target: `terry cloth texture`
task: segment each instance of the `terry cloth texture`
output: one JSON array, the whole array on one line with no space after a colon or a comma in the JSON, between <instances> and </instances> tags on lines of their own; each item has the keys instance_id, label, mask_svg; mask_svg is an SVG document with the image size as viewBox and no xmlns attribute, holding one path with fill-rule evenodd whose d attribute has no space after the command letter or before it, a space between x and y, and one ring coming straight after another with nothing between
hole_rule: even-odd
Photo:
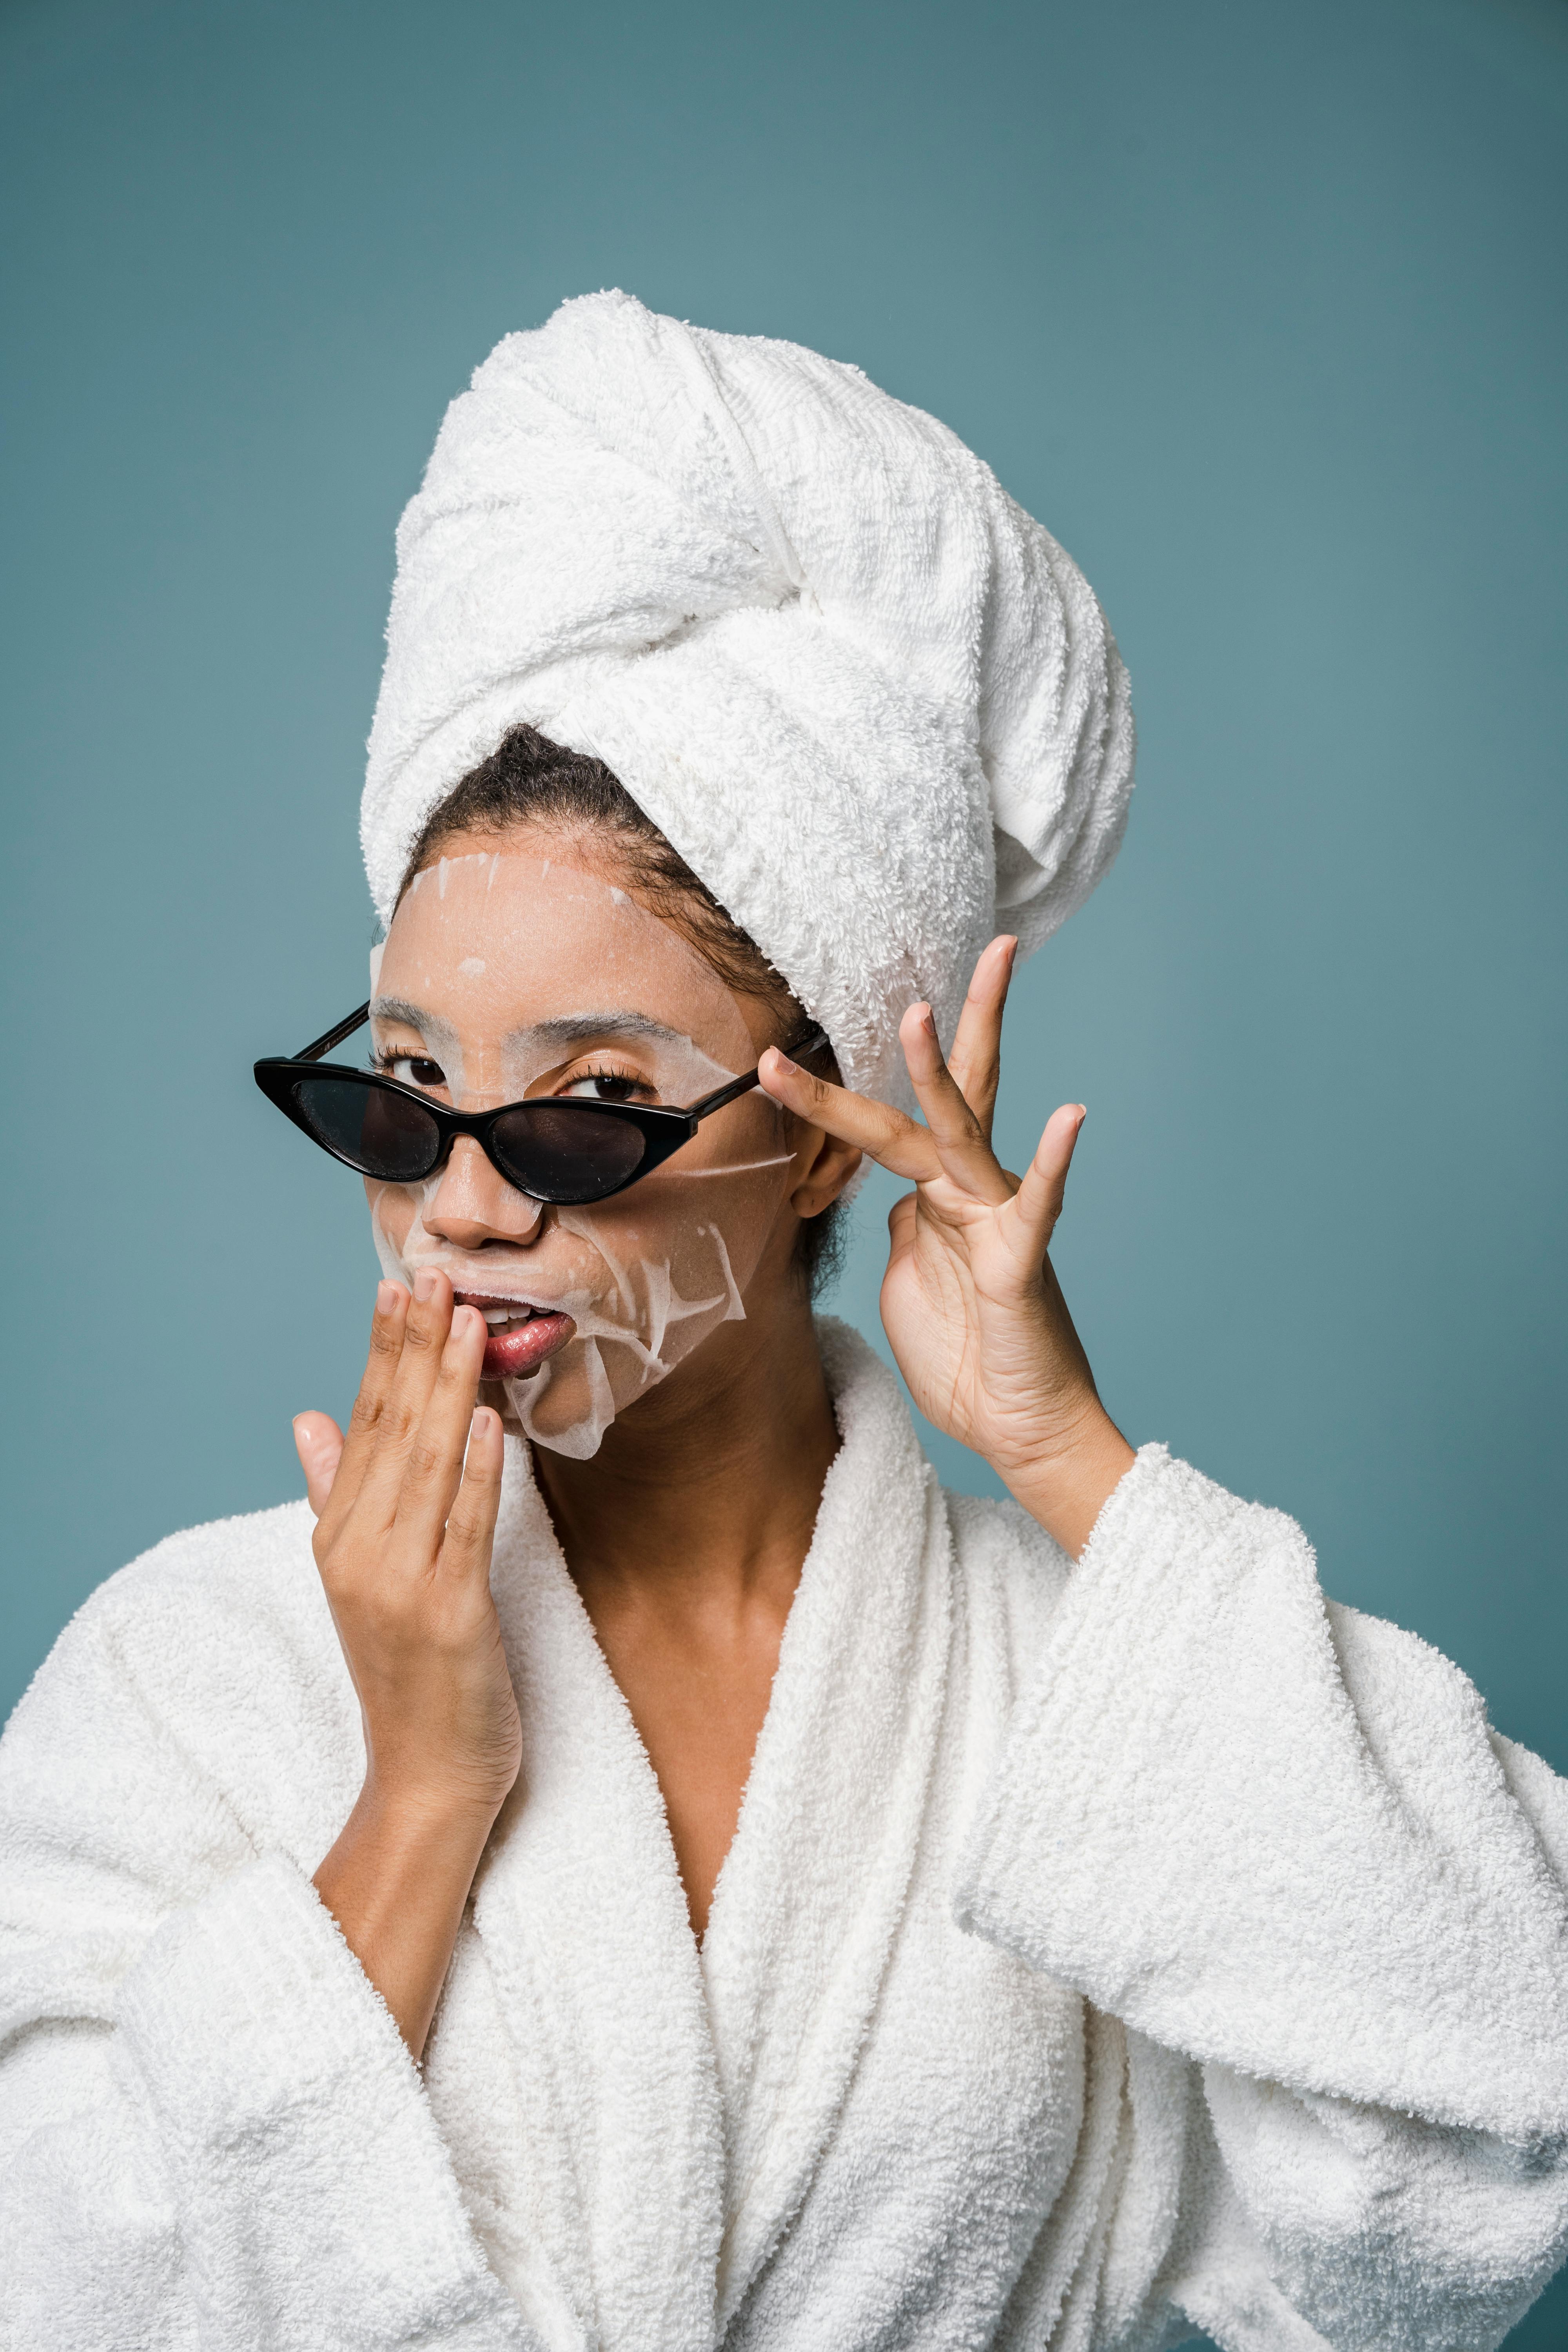
<instances>
[{"instance_id":1,"label":"terry cloth texture","mask_svg":"<svg viewBox=\"0 0 1568 2352\"><path fill-rule=\"evenodd\" d=\"M310 1885L357 1794L363 1761L356 1707L315 1572L303 1504L177 1536L103 1587L63 1635L0 1745L0 2344L45 2352L1160 2352L1203 2326L1229 2352L1490 2352L1568 2248L1568 1787L1489 1728L1474 1689L1419 1640L1323 1601L1301 1532L1148 1447L1115 1493L1078 1569L1016 1508L943 1495L922 1459L893 1379L850 1332L823 1327L841 1432L744 1801L700 1952L692 1938L656 1780L566 1570L520 1446L511 1447L492 1579L525 1727L523 1772L482 1863L421 2074Z\"/></svg>"},{"instance_id":2,"label":"terry cloth texture","mask_svg":"<svg viewBox=\"0 0 1568 2352\"><path fill-rule=\"evenodd\" d=\"M695 330L613 291L566 302L543 328L503 339L447 413L421 488L402 517L384 671L371 738L361 829L372 892L384 921L422 820L517 721L603 759L827 1030L849 1084L888 1097L904 1092L894 1032L909 1003L928 997L949 1037L977 953L997 927L1015 930L1027 953L1086 898L1116 854L1132 782L1133 734L1127 677L1100 606L1070 559L947 427L877 389L859 371L790 343Z\"/></svg>"}]
</instances>

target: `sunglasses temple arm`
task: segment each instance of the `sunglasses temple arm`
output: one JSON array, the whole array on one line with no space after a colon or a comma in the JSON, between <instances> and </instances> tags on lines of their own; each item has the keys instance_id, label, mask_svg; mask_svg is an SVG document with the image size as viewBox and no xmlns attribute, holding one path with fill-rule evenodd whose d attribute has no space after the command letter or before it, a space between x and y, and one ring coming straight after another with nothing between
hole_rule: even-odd
<instances>
[{"instance_id":1,"label":"sunglasses temple arm","mask_svg":"<svg viewBox=\"0 0 1568 2352\"><path fill-rule=\"evenodd\" d=\"M756 1087L759 1082L759 1071L754 1069L749 1074L736 1079L690 1106L687 1115L694 1120L704 1118ZM818 1024L814 1024L781 1050L790 1054L809 1053L827 1042L826 1032Z\"/></svg>"},{"instance_id":2,"label":"sunglasses temple arm","mask_svg":"<svg viewBox=\"0 0 1568 2352\"><path fill-rule=\"evenodd\" d=\"M353 1013L298 1053L293 1058L298 1061L306 1062L317 1060L350 1035L368 1020L371 1003L367 1001Z\"/></svg>"},{"instance_id":3,"label":"sunglasses temple arm","mask_svg":"<svg viewBox=\"0 0 1568 2352\"><path fill-rule=\"evenodd\" d=\"M710 1094L702 1097L687 1110L686 1117L694 1122L705 1118L756 1087L759 1082L758 1073L755 1069L748 1075L739 1077Z\"/></svg>"}]
</instances>

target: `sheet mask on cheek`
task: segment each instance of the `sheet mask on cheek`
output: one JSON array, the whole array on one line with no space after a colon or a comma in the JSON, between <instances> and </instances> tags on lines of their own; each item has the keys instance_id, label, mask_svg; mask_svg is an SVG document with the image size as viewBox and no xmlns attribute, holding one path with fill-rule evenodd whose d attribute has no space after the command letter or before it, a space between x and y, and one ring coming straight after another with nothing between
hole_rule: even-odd
<instances>
[{"instance_id":1,"label":"sheet mask on cheek","mask_svg":"<svg viewBox=\"0 0 1568 2352\"><path fill-rule=\"evenodd\" d=\"M416 877L372 966L377 997L419 1006L421 1045L446 1073L450 1098L468 1109L557 1093L595 1069L638 1076L646 1087L631 1099L686 1107L755 1065L756 1052L734 996L681 935L598 875L557 860L506 851L442 860ZM426 1265L447 1272L456 1290L571 1317L574 1334L530 1376L501 1381L511 1414L532 1442L577 1459L594 1455L611 1420L682 1362L721 1321L744 1318L743 1297L785 1197L793 1159L784 1112L758 1089L704 1122L672 1160L602 1203L543 1207L533 1221L516 1192L502 1194L521 1239L462 1247L443 1229L463 1207L453 1160L418 1185L369 1185L374 1232L384 1271L406 1284Z\"/></svg>"}]
</instances>

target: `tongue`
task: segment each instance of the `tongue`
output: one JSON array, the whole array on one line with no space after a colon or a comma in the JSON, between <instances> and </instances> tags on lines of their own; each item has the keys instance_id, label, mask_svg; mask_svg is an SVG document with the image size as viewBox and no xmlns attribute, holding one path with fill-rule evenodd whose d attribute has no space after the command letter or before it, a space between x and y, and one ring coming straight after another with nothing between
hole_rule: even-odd
<instances>
[{"instance_id":1,"label":"tongue","mask_svg":"<svg viewBox=\"0 0 1568 2352\"><path fill-rule=\"evenodd\" d=\"M561 1313L537 1313L525 1320L515 1320L490 1329L484 1352L483 1378L505 1380L528 1377L569 1338L574 1327L570 1318Z\"/></svg>"}]
</instances>

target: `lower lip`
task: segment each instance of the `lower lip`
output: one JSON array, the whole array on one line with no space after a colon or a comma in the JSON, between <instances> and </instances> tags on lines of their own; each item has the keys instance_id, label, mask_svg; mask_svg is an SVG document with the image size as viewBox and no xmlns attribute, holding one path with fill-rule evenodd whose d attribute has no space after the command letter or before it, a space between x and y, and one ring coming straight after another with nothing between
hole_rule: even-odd
<instances>
[{"instance_id":1,"label":"lower lip","mask_svg":"<svg viewBox=\"0 0 1568 2352\"><path fill-rule=\"evenodd\" d=\"M569 1339L574 1328L571 1317L558 1313L536 1315L525 1322L492 1334L486 1341L481 1376L492 1380L508 1380L529 1377Z\"/></svg>"}]
</instances>

